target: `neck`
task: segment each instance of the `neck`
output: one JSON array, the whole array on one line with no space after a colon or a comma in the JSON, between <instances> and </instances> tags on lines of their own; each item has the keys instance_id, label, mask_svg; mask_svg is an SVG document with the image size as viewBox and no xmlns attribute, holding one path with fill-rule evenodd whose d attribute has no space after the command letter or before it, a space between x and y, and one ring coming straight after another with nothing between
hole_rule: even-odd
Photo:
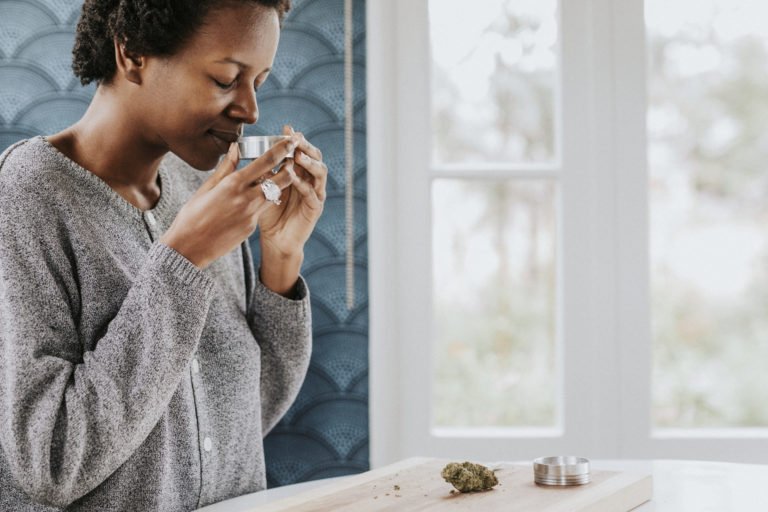
<instances>
[{"instance_id":1,"label":"neck","mask_svg":"<svg viewBox=\"0 0 768 512\"><path fill-rule=\"evenodd\" d=\"M159 165L167 150L166 146L151 142L144 131L142 119L131 119L131 109L121 103L125 102L107 86L99 86L84 116L76 123L64 131L48 139L71 159L98 176L127 200L141 209L152 208L159 198L160 192L157 182Z\"/></svg>"}]
</instances>

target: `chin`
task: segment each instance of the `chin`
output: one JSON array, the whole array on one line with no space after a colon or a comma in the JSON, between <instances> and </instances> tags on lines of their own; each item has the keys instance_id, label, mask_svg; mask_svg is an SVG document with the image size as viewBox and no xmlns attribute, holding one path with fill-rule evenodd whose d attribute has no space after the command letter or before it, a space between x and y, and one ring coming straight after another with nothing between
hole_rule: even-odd
<instances>
[{"instance_id":1,"label":"chin","mask_svg":"<svg viewBox=\"0 0 768 512\"><path fill-rule=\"evenodd\" d=\"M196 161L195 160L191 161L186 161L189 165L197 170L204 171L210 171L214 169L218 164L220 159L217 156L216 158Z\"/></svg>"},{"instance_id":2,"label":"chin","mask_svg":"<svg viewBox=\"0 0 768 512\"><path fill-rule=\"evenodd\" d=\"M173 153L179 158L192 167L197 170L204 171L209 171L215 168L220 161L221 155L213 154L210 153L206 154L200 151L195 152Z\"/></svg>"}]
</instances>

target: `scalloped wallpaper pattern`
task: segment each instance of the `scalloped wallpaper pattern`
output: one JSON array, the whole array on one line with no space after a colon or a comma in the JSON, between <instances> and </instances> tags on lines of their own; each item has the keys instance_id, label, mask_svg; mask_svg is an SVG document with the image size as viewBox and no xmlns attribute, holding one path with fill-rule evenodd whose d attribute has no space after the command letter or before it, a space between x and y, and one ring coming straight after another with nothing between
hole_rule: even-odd
<instances>
[{"instance_id":1,"label":"scalloped wallpaper pattern","mask_svg":"<svg viewBox=\"0 0 768 512\"><path fill-rule=\"evenodd\" d=\"M302 272L312 291L314 348L309 371L297 400L276 428L265 439L269 488L301 481L355 473L369 469L368 430L368 325L366 195L365 0L353 0L354 178L355 306L348 310L345 283L346 234L345 213L345 179L344 0L296 0L284 24L279 48L272 73L259 92L260 122L245 131L250 135L279 133L283 124L290 123L322 150L329 169L328 194L325 210L307 246ZM84 113L95 90L94 86L81 87L70 69L75 25L83 2L66 0L0 0L0 152L18 140L41 134L52 134L75 122ZM255 259L259 260L257 233L250 241Z\"/></svg>"}]
</instances>

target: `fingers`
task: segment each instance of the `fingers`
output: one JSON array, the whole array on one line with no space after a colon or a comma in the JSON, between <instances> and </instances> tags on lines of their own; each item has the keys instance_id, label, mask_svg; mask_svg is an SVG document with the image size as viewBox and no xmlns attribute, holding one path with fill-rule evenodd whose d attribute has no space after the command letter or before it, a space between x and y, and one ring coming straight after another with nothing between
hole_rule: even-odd
<instances>
[{"instance_id":1,"label":"fingers","mask_svg":"<svg viewBox=\"0 0 768 512\"><path fill-rule=\"evenodd\" d=\"M282 166L280 172L274 173L270 170L268 173L264 174L257 179L255 185L257 185L267 179L271 180L275 183L282 189L284 189L291 185L292 181L291 177L284 171L289 164L292 165L290 160L286 160Z\"/></svg>"},{"instance_id":2,"label":"fingers","mask_svg":"<svg viewBox=\"0 0 768 512\"><path fill-rule=\"evenodd\" d=\"M322 152L313 145L299 132L295 132L290 125L284 125L282 130L283 134L291 138L274 146L268 153L274 152L275 158L289 154L290 150L282 152L276 149L284 145L289 149L293 143L295 164L291 159L285 160L278 175L284 175L290 177L291 181L286 183L281 179L279 185L281 190L292 184L304 196L321 203L325 200L328 171L327 167L322 161ZM275 181L274 177L267 174L266 169L275 167L279 164L273 158L260 163L259 171L250 172L247 176L251 183L255 183L259 179L269 178ZM257 178L253 177L256 172ZM266 157L267 153L262 157Z\"/></svg>"},{"instance_id":3,"label":"fingers","mask_svg":"<svg viewBox=\"0 0 768 512\"><path fill-rule=\"evenodd\" d=\"M238 178L244 188L251 186L260 176L264 175L272 169L278 167L294 150L298 144L298 137L294 136L277 143L273 146L260 157L241 169L238 173Z\"/></svg>"},{"instance_id":4,"label":"fingers","mask_svg":"<svg viewBox=\"0 0 768 512\"><path fill-rule=\"evenodd\" d=\"M227 176L233 173L237 167L239 160L239 151L237 143L231 143L228 151L219 163L214 171L203 184L200 188L201 190L206 191L211 189Z\"/></svg>"},{"instance_id":5,"label":"fingers","mask_svg":"<svg viewBox=\"0 0 768 512\"><path fill-rule=\"evenodd\" d=\"M292 186L308 201L309 205L313 208L321 207L323 201L318 196L314 187L306 180L298 176L294 168L294 163L289 161L285 165L285 174L290 177Z\"/></svg>"},{"instance_id":6,"label":"fingers","mask_svg":"<svg viewBox=\"0 0 768 512\"><path fill-rule=\"evenodd\" d=\"M300 177L304 178L302 169L307 171L311 176L315 193L321 201L325 201L326 188L328 171L327 167L322 161L322 155L321 151L307 140L301 132L295 132L291 126L285 125L282 132L287 135L294 135L299 137L298 142L294 156L294 160L298 165L297 172L301 173Z\"/></svg>"},{"instance_id":7,"label":"fingers","mask_svg":"<svg viewBox=\"0 0 768 512\"><path fill-rule=\"evenodd\" d=\"M290 174L281 170L281 172L274 174L270 171L258 177L251 183L247 192L249 196L250 201L266 200L264 193L260 185L266 180L269 179L278 186L281 191L287 188L292 184L293 180ZM288 160L283 164L282 169L284 169L292 161Z\"/></svg>"},{"instance_id":8,"label":"fingers","mask_svg":"<svg viewBox=\"0 0 768 512\"><path fill-rule=\"evenodd\" d=\"M325 199L325 194L328 171L327 167L323 162L310 157L307 153L300 152L297 149L295 159L296 163L308 173L312 176L313 180L314 190L318 197L321 201Z\"/></svg>"},{"instance_id":9,"label":"fingers","mask_svg":"<svg viewBox=\"0 0 768 512\"><path fill-rule=\"evenodd\" d=\"M290 125L283 125L283 134L290 136L296 135L297 147L295 148L307 154L312 158L319 161L322 161L322 152L308 141L301 132L295 132Z\"/></svg>"},{"instance_id":10,"label":"fingers","mask_svg":"<svg viewBox=\"0 0 768 512\"><path fill-rule=\"evenodd\" d=\"M301 133L296 133L300 138L296 149L308 155L313 159L318 161L322 161L323 156L321 151L316 147L310 143L305 139Z\"/></svg>"}]
</instances>

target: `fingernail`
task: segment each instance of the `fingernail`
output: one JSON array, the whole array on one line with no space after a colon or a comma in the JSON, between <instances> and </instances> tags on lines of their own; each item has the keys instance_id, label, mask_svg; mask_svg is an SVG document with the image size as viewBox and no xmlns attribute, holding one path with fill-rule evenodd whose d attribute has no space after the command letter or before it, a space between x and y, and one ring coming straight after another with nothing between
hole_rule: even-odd
<instances>
[{"instance_id":1,"label":"fingernail","mask_svg":"<svg viewBox=\"0 0 768 512\"><path fill-rule=\"evenodd\" d=\"M290 133L292 134L296 133L295 132L292 126L289 126Z\"/></svg>"},{"instance_id":2,"label":"fingernail","mask_svg":"<svg viewBox=\"0 0 768 512\"><path fill-rule=\"evenodd\" d=\"M239 159L239 148L237 143L233 141L230 145L228 153L230 158L235 161Z\"/></svg>"}]
</instances>

